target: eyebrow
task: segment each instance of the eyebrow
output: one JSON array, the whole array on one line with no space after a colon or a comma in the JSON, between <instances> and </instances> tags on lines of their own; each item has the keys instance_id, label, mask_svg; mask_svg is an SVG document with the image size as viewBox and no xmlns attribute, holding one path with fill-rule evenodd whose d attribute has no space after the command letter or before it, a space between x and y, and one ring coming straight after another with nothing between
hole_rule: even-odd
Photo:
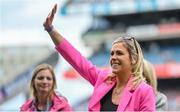
<instances>
[{"instance_id":1,"label":"eyebrow","mask_svg":"<svg viewBox=\"0 0 180 112\"><path fill-rule=\"evenodd\" d=\"M116 52L123 52L123 50L119 49L115 50L111 50L111 52L109 53Z\"/></svg>"}]
</instances>

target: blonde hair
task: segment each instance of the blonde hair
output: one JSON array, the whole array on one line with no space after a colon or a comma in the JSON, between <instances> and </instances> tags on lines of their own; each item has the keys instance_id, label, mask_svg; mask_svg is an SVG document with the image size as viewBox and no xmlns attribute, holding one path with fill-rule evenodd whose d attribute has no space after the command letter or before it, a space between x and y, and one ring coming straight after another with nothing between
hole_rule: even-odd
<instances>
[{"instance_id":1,"label":"blonde hair","mask_svg":"<svg viewBox=\"0 0 180 112\"><path fill-rule=\"evenodd\" d=\"M48 100L50 100L51 99L54 92L54 89L58 86L56 84L56 80L54 72L52 66L48 64L41 64L37 66L34 71L32 77L30 84L30 87L32 91L34 97L38 100L37 92L34 84L35 79L38 73L42 70L47 70L47 69L51 72L53 79L53 86L48 95Z\"/></svg>"},{"instance_id":2,"label":"blonde hair","mask_svg":"<svg viewBox=\"0 0 180 112\"><path fill-rule=\"evenodd\" d=\"M126 35L125 35L118 37L113 43L113 45L120 42L124 42L123 43L127 48L130 55L130 57L132 64L133 70L132 68L133 75L140 77L138 76L142 77L138 79L140 80L143 80L142 76L143 77L142 73L143 71L143 56L141 48L139 44L135 39L134 37Z\"/></svg>"},{"instance_id":3,"label":"blonde hair","mask_svg":"<svg viewBox=\"0 0 180 112\"><path fill-rule=\"evenodd\" d=\"M149 85L153 87L154 91L157 92L157 82L156 73L154 68L152 64L148 61L144 59L143 70L143 75Z\"/></svg>"}]
</instances>

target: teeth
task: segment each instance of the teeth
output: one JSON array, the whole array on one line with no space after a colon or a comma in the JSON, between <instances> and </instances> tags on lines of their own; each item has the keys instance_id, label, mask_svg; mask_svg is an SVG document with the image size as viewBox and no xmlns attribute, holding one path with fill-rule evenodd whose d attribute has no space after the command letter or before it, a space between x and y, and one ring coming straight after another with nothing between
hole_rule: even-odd
<instances>
[{"instance_id":1,"label":"teeth","mask_svg":"<svg viewBox=\"0 0 180 112\"><path fill-rule=\"evenodd\" d=\"M111 64L114 66L120 65L118 64Z\"/></svg>"},{"instance_id":2,"label":"teeth","mask_svg":"<svg viewBox=\"0 0 180 112\"><path fill-rule=\"evenodd\" d=\"M120 64L118 63L112 63L115 64Z\"/></svg>"}]
</instances>

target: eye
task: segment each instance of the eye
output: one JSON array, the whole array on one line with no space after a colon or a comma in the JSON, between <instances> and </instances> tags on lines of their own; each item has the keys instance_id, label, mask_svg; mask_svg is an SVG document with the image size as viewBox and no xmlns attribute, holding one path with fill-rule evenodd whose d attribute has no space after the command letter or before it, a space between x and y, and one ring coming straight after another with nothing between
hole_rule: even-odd
<instances>
[{"instance_id":1,"label":"eye","mask_svg":"<svg viewBox=\"0 0 180 112\"><path fill-rule=\"evenodd\" d=\"M117 51L116 53L117 55L121 55L124 54L120 51Z\"/></svg>"},{"instance_id":2,"label":"eye","mask_svg":"<svg viewBox=\"0 0 180 112\"><path fill-rule=\"evenodd\" d=\"M51 77L47 77L47 80L51 81L53 79Z\"/></svg>"},{"instance_id":3,"label":"eye","mask_svg":"<svg viewBox=\"0 0 180 112\"><path fill-rule=\"evenodd\" d=\"M45 78L42 76L36 78L39 80L43 80Z\"/></svg>"},{"instance_id":4,"label":"eye","mask_svg":"<svg viewBox=\"0 0 180 112\"><path fill-rule=\"evenodd\" d=\"M114 54L113 50L111 53L111 56L115 55Z\"/></svg>"}]
</instances>

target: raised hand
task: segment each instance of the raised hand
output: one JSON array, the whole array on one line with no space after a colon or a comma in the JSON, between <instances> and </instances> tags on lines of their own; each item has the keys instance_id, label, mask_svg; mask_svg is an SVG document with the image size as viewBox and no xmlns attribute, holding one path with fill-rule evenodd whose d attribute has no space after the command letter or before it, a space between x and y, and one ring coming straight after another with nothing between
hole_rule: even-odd
<instances>
[{"instance_id":1,"label":"raised hand","mask_svg":"<svg viewBox=\"0 0 180 112\"><path fill-rule=\"evenodd\" d=\"M53 25L52 24L54 17L55 14L57 10L57 4L55 4L53 8L49 14L48 15L44 23L43 24L43 25L46 31L47 30L51 28L52 28Z\"/></svg>"}]
</instances>

